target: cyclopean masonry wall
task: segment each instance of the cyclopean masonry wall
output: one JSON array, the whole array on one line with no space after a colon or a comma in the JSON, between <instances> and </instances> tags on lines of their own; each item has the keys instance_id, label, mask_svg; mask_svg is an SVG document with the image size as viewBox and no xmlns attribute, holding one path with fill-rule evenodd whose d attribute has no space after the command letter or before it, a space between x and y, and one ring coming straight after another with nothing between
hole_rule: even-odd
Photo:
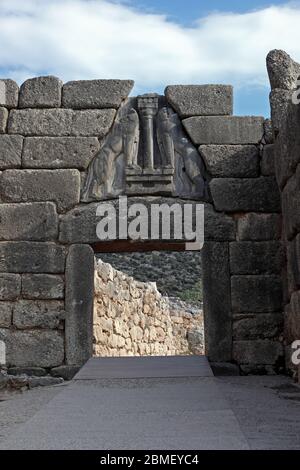
<instances>
[{"instance_id":1,"label":"cyclopean masonry wall","mask_svg":"<svg viewBox=\"0 0 300 470\"><path fill-rule=\"evenodd\" d=\"M267 58L267 63L271 87L270 101L274 133L276 137L274 146L270 149L274 157L274 164L278 183L281 192L283 223L282 237L286 251L286 263L284 275L284 302L285 306L284 323L284 342L286 353L286 367L296 374L297 366L292 363L291 358L293 351L291 346L294 341L300 339L300 107L298 103L299 91L294 94L297 102L293 103L292 98L293 91L300 88L296 81L300 75L300 65L292 60L284 51L276 50L270 52Z\"/></svg>"},{"instance_id":2,"label":"cyclopean masonry wall","mask_svg":"<svg viewBox=\"0 0 300 470\"><path fill-rule=\"evenodd\" d=\"M282 334L282 305L280 223L280 196L268 155L273 138L269 122L260 117L232 117L232 87L218 85L186 86L168 86L164 98L148 95L138 100L142 108L134 104L124 119L125 101L133 85L132 81L110 80L78 81L65 84L55 77L39 77L25 82L20 89L12 80L2 80L0 88L0 193L1 197L0 212L0 339L6 343L8 367L18 370L35 367L41 374L50 369L54 374L65 374L68 369L82 365L92 355L94 262L93 244L99 241L96 236L96 214L97 200L112 199L117 206L117 194L129 194L128 202L164 202L170 204L205 200L205 245L203 251L203 275L206 352L212 362L236 362L245 373L255 370L271 372L279 369L283 355L280 339ZM114 188L114 181L103 178L102 162L109 163L120 145L124 125L133 141L126 141L131 150L137 142L138 112L149 123L147 108L162 104L159 126L160 137L159 143L166 170L156 172L151 161L151 142L148 137L144 151L153 183L152 190L147 190L144 176L137 172L138 164L133 157L132 166L126 172L126 184ZM194 160L183 177L184 165L173 168L168 145L170 140L177 145L178 163L192 154ZM175 129L166 132L165 122L176 123ZM115 160L121 173L124 166L120 160ZM95 187L94 172L99 179ZM176 188L171 182L177 177ZM202 193L204 179L207 187Z\"/></svg>"},{"instance_id":3,"label":"cyclopean masonry wall","mask_svg":"<svg viewBox=\"0 0 300 470\"><path fill-rule=\"evenodd\" d=\"M204 349L203 324L203 312L199 309L194 309L193 313L189 312L179 303L170 302L168 297L162 296L157 289L156 284L152 282L145 283L140 282L120 271L115 270L111 265L98 260L95 271L94 324L93 332L94 356L113 356L176 355L203 354Z\"/></svg>"}]
</instances>

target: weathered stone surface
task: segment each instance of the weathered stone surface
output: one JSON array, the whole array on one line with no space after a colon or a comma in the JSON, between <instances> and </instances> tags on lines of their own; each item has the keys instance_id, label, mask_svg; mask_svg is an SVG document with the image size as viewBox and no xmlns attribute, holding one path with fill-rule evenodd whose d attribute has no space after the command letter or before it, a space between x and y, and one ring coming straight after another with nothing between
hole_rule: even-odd
<instances>
[{"instance_id":1,"label":"weathered stone surface","mask_svg":"<svg viewBox=\"0 0 300 470\"><path fill-rule=\"evenodd\" d=\"M100 148L99 140L95 137L29 137L25 139L22 158L22 164L23 168L75 168L85 170L88 166L94 156ZM1 157L1 149L0 151L0 159Z\"/></svg>"},{"instance_id":2,"label":"weathered stone surface","mask_svg":"<svg viewBox=\"0 0 300 470\"><path fill-rule=\"evenodd\" d=\"M2 134L6 132L7 123L8 117L8 112L6 108L0 107L0 134Z\"/></svg>"},{"instance_id":3,"label":"weathered stone surface","mask_svg":"<svg viewBox=\"0 0 300 470\"><path fill-rule=\"evenodd\" d=\"M13 375L22 375L39 377L44 376L48 373L47 372L44 368L38 367L12 367L8 369L8 374Z\"/></svg>"},{"instance_id":4,"label":"weathered stone surface","mask_svg":"<svg viewBox=\"0 0 300 470\"><path fill-rule=\"evenodd\" d=\"M1 301L0 304L0 328L8 328L11 326L12 322L12 314L14 302L5 302Z\"/></svg>"},{"instance_id":5,"label":"weathered stone surface","mask_svg":"<svg viewBox=\"0 0 300 470\"><path fill-rule=\"evenodd\" d=\"M64 281L62 277L57 275L45 274L22 274L22 297L25 299L64 299Z\"/></svg>"},{"instance_id":6,"label":"weathered stone surface","mask_svg":"<svg viewBox=\"0 0 300 470\"><path fill-rule=\"evenodd\" d=\"M268 55L266 60L270 83L272 89L279 88L289 90L296 88L298 78L300 74L300 65L292 60L291 58L285 51L275 49L270 51Z\"/></svg>"},{"instance_id":7,"label":"weathered stone surface","mask_svg":"<svg viewBox=\"0 0 300 470\"><path fill-rule=\"evenodd\" d=\"M233 358L240 364L275 364L280 357L283 356L283 350L282 346L279 342L275 341L266 340L262 340L250 341L245 340L241 341L233 341Z\"/></svg>"},{"instance_id":8,"label":"weathered stone surface","mask_svg":"<svg viewBox=\"0 0 300 470\"><path fill-rule=\"evenodd\" d=\"M118 108L122 102L129 94L133 87L134 83L132 80L83 80L66 82L63 87L63 96L62 103L65 108L81 109L102 108Z\"/></svg>"},{"instance_id":9,"label":"weathered stone surface","mask_svg":"<svg viewBox=\"0 0 300 470\"><path fill-rule=\"evenodd\" d=\"M271 119L266 119L264 122L264 140L266 144L273 144L274 142L274 135L272 123Z\"/></svg>"},{"instance_id":10,"label":"weathered stone surface","mask_svg":"<svg viewBox=\"0 0 300 470\"><path fill-rule=\"evenodd\" d=\"M298 131L300 124L300 106L295 106L288 95L285 102L285 113L283 113L281 109L279 116L281 119L279 125L279 131L274 145L275 153L275 163L276 177L281 190L292 175L293 176L296 171L297 166L300 162L300 134ZM272 103L272 110L274 107Z\"/></svg>"},{"instance_id":11,"label":"weathered stone surface","mask_svg":"<svg viewBox=\"0 0 300 470\"><path fill-rule=\"evenodd\" d=\"M250 313L248 312L257 313L280 312L282 308L282 286L281 277L276 275L235 275L231 277L231 292L232 308L234 312L241 313Z\"/></svg>"},{"instance_id":12,"label":"weathered stone surface","mask_svg":"<svg viewBox=\"0 0 300 470\"><path fill-rule=\"evenodd\" d=\"M61 221L59 231L59 239L61 243L94 243L99 241L96 234L96 226L99 219L96 216L96 210L99 203L92 203L87 205L77 207L61 217Z\"/></svg>"},{"instance_id":13,"label":"weathered stone surface","mask_svg":"<svg viewBox=\"0 0 300 470\"><path fill-rule=\"evenodd\" d=\"M291 103L292 92L287 90L279 89L273 89L270 94L271 116L272 123L273 129L276 135L280 129L287 115L287 111L289 107L289 103Z\"/></svg>"},{"instance_id":14,"label":"weathered stone surface","mask_svg":"<svg viewBox=\"0 0 300 470\"><path fill-rule=\"evenodd\" d=\"M19 106L21 108L53 108L60 107L61 103L61 93L63 82L58 78L54 76L41 76L26 80L20 87Z\"/></svg>"},{"instance_id":15,"label":"weathered stone surface","mask_svg":"<svg viewBox=\"0 0 300 470\"><path fill-rule=\"evenodd\" d=\"M278 337L282 334L283 330L283 315L280 313L271 313L269 314L252 314L246 315L244 314L234 318L233 327L233 340L244 340L273 338Z\"/></svg>"},{"instance_id":16,"label":"weathered stone surface","mask_svg":"<svg viewBox=\"0 0 300 470\"><path fill-rule=\"evenodd\" d=\"M0 105L9 109L14 108L18 106L18 102L19 88L16 82L10 79L0 79Z\"/></svg>"},{"instance_id":17,"label":"weathered stone surface","mask_svg":"<svg viewBox=\"0 0 300 470\"><path fill-rule=\"evenodd\" d=\"M111 109L74 111L70 109L23 109L19 110L11 110L8 125L8 134L20 134L26 136L96 136L100 138L104 137L107 133L112 125L115 114L115 110ZM0 124L1 122L1 109L5 109L0 107Z\"/></svg>"},{"instance_id":18,"label":"weathered stone surface","mask_svg":"<svg viewBox=\"0 0 300 470\"><path fill-rule=\"evenodd\" d=\"M23 137L16 135L12 136L6 135L0 135L0 169L2 170L10 168L16 168L21 167L21 158L23 142Z\"/></svg>"},{"instance_id":19,"label":"weathered stone surface","mask_svg":"<svg viewBox=\"0 0 300 470\"><path fill-rule=\"evenodd\" d=\"M272 176L275 175L275 155L274 146L275 145L271 144L269 145L265 145L263 151L261 163L261 171L262 175L268 176Z\"/></svg>"},{"instance_id":20,"label":"weathered stone surface","mask_svg":"<svg viewBox=\"0 0 300 470\"><path fill-rule=\"evenodd\" d=\"M94 286L94 251L87 245L72 245L69 249L66 266L66 297L65 304L66 308L65 335L66 363L69 365L81 365L85 363L92 354L93 314Z\"/></svg>"},{"instance_id":21,"label":"weathered stone surface","mask_svg":"<svg viewBox=\"0 0 300 470\"><path fill-rule=\"evenodd\" d=\"M71 380L76 374L79 371L80 367L81 366L60 366L58 367L52 368L50 372L53 377L61 377L65 380Z\"/></svg>"},{"instance_id":22,"label":"weathered stone surface","mask_svg":"<svg viewBox=\"0 0 300 470\"><path fill-rule=\"evenodd\" d=\"M298 288L300 287L300 233L293 240L287 243L287 268L288 286L288 290L290 294Z\"/></svg>"},{"instance_id":23,"label":"weathered stone surface","mask_svg":"<svg viewBox=\"0 0 300 470\"><path fill-rule=\"evenodd\" d=\"M259 157L258 148L253 145L201 145L199 148L200 153L206 164L206 168L211 176L216 177L255 177L259 175Z\"/></svg>"},{"instance_id":24,"label":"weathered stone surface","mask_svg":"<svg viewBox=\"0 0 300 470\"><path fill-rule=\"evenodd\" d=\"M54 300L52 301L30 300L19 300L15 305L13 311L13 323L16 328L20 329L35 328L53 329L59 327L60 321L65 318L64 306L63 302Z\"/></svg>"},{"instance_id":25,"label":"weathered stone surface","mask_svg":"<svg viewBox=\"0 0 300 470\"><path fill-rule=\"evenodd\" d=\"M96 136L99 138L103 138L109 131L113 123L116 112L114 109L104 109L102 110L92 110L74 111L73 113L72 124L71 128L70 135L79 136Z\"/></svg>"},{"instance_id":26,"label":"weathered stone surface","mask_svg":"<svg viewBox=\"0 0 300 470\"><path fill-rule=\"evenodd\" d=\"M6 353L7 365L8 367L12 366L23 367L27 366L40 367L53 367L61 365L64 359L64 344L63 333L55 330L26 330L20 331L16 330L0 329L0 340L4 341L6 345Z\"/></svg>"},{"instance_id":27,"label":"weathered stone surface","mask_svg":"<svg viewBox=\"0 0 300 470\"><path fill-rule=\"evenodd\" d=\"M64 382L63 378L47 376L43 377L29 377L28 381L29 389L30 389L42 386L50 386L62 384Z\"/></svg>"},{"instance_id":28,"label":"weathered stone surface","mask_svg":"<svg viewBox=\"0 0 300 470\"><path fill-rule=\"evenodd\" d=\"M289 240L293 238L296 233L300 232L300 196L299 198L300 190L300 166L298 166L296 172L292 178L290 178L283 190L282 195L282 209L284 224L285 234Z\"/></svg>"},{"instance_id":29,"label":"weathered stone surface","mask_svg":"<svg viewBox=\"0 0 300 470\"><path fill-rule=\"evenodd\" d=\"M214 178L210 183L210 188L215 207L218 211L239 212L239 211L246 212L254 211L255 212L280 212L280 196L277 184L275 178L271 177L261 177L259 178L250 178L246 179L232 178Z\"/></svg>"},{"instance_id":30,"label":"weathered stone surface","mask_svg":"<svg viewBox=\"0 0 300 470\"><path fill-rule=\"evenodd\" d=\"M165 95L167 100L175 110L181 117L186 117L198 115L202 116L209 115L230 115L233 111L233 87L225 85L175 85L173 86L168 86L165 90Z\"/></svg>"},{"instance_id":31,"label":"weathered stone surface","mask_svg":"<svg viewBox=\"0 0 300 470\"><path fill-rule=\"evenodd\" d=\"M20 295L21 289L21 276L17 274L7 273L1 273L0 276L0 300L14 300Z\"/></svg>"},{"instance_id":32,"label":"weathered stone surface","mask_svg":"<svg viewBox=\"0 0 300 470\"><path fill-rule=\"evenodd\" d=\"M55 204L51 202L44 203L36 203L0 204L0 218L1 222L0 227L0 241L6 240L10 241L17 240L44 241L57 239L58 233L58 218Z\"/></svg>"},{"instance_id":33,"label":"weathered stone surface","mask_svg":"<svg viewBox=\"0 0 300 470\"><path fill-rule=\"evenodd\" d=\"M202 251L203 275L204 306L206 341L206 353L211 361L230 361L232 356L232 325L230 295L229 247L227 242L206 242Z\"/></svg>"},{"instance_id":34,"label":"weathered stone surface","mask_svg":"<svg viewBox=\"0 0 300 470\"><path fill-rule=\"evenodd\" d=\"M244 241L240 242L230 242L230 269L232 274L280 274L284 260L282 247L280 241L248 241L250 242Z\"/></svg>"},{"instance_id":35,"label":"weathered stone surface","mask_svg":"<svg viewBox=\"0 0 300 470\"><path fill-rule=\"evenodd\" d=\"M70 209L78 203L80 198L80 174L78 170L74 169L58 169L56 170L7 170L3 172L0 178L0 193L3 199L7 202L28 202L51 201L56 202L59 213Z\"/></svg>"},{"instance_id":36,"label":"weathered stone surface","mask_svg":"<svg viewBox=\"0 0 300 470\"><path fill-rule=\"evenodd\" d=\"M248 213L240 216L237 221L237 236L238 240L256 240L258 241L277 240L280 238L281 232L281 216L278 214L266 214Z\"/></svg>"},{"instance_id":37,"label":"weathered stone surface","mask_svg":"<svg viewBox=\"0 0 300 470\"><path fill-rule=\"evenodd\" d=\"M263 127L264 119L260 117L226 116L200 116L198 117L191 117L183 120L183 124L194 144L219 144L223 145L228 144L258 144L261 140L264 132Z\"/></svg>"},{"instance_id":38,"label":"weathered stone surface","mask_svg":"<svg viewBox=\"0 0 300 470\"><path fill-rule=\"evenodd\" d=\"M235 240L235 223L233 219L229 216L216 212L211 204L205 204L204 211L204 215L205 225L204 229L205 233L205 240L226 241Z\"/></svg>"},{"instance_id":39,"label":"weathered stone surface","mask_svg":"<svg viewBox=\"0 0 300 470\"><path fill-rule=\"evenodd\" d=\"M65 248L54 243L36 242L0 242L0 272L23 273L63 273L65 265Z\"/></svg>"},{"instance_id":40,"label":"weathered stone surface","mask_svg":"<svg viewBox=\"0 0 300 470\"><path fill-rule=\"evenodd\" d=\"M100 219L96 214L96 209L100 203L91 203L86 205L82 205L73 209L61 217L59 240L63 243L94 243L99 241L96 232L96 226ZM235 240L235 223L231 217L216 212L211 205L205 204L204 214L205 218L205 236L207 240ZM151 204L161 204L165 203L171 206L174 203L181 205L188 203L195 204L195 201L158 197L136 197L132 198L128 198L128 207L136 203L142 203L150 210ZM118 200L114 200L110 201L115 208L118 215ZM171 238L175 237L171 230Z\"/></svg>"},{"instance_id":41,"label":"weathered stone surface","mask_svg":"<svg viewBox=\"0 0 300 470\"><path fill-rule=\"evenodd\" d=\"M284 316L284 338L286 343L289 344L293 343L293 341L298 340L300 336L300 290L295 292L291 296L291 302L285 307Z\"/></svg>"}]
</instances>

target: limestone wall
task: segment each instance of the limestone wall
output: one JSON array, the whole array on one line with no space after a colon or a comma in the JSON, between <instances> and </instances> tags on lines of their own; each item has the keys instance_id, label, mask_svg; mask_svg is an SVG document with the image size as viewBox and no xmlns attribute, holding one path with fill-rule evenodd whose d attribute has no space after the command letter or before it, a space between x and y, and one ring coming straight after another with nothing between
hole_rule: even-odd
<instances>
[{"instance_id":1,"label":"limestone wall","mask_svg":"<svg viewBox=\"0 0 300 470\"><path fill-rule=\"evenodd\" d=\"M283 51L274 50L269 55L267 61L269 75L272 89L270 97L274 133L276 137L274 146L276 176L281 193L283 221L282 239L286 250L286 258L285 269L283 273L285 310L284 319L284 342L286 353L286 366L296 375L298 367L290 361L293 351L291 347L293 342L300 339L300 106L297 102L293 103L292 98L293 91L297 89L297 80L300 74L300 64L296 63ZM296 100L300 96L298 91L295 96Z\"/></svg>"},{"instance_id":2,"label":"limestone wall","mask_svg":"<svg viewBox=\"0 0 300 470\"><path fill-rule=\"evenodd\" d=\"M96 265L95 276L94 323L93 333L94 337L94 356L133 356L156 355L177 355L204 354L204 337L203 312L199 309L198 313L193 314L183 309L170 305L167 297L163 297L157 290L155 283L145 283L137 281L124 273L115 269L110 265L99 260ZM198 341L195 345L195 337Z\"/></svg>"},{"instance_id":3,"label":"limestone wall","mask_svg":"<svg viewBox=\"0 0 300 470\"><path fill-rule=\"evenodd\" d=\"M134 82L117 80L98 80L63 83L56 77L39 77L26 81L20 88L11 80L1 80L0 113L0 339L6 346L6 359L8 368L36 367L41 372L82 365L92 354L94 259L93 244L98 241L96 234L96 203L85 203L80 196L87 168L112 126L118 109L131 90ZM205 162L210 191L209 200L205 205L205 245L203 251L203 283L207 354L212 361L223 362L234 361L246 372L255 370L268 371L279 370L282 353L282 298L280 236L280 199L272 162L272 135L269 122L260 117L232 116L232 87L207 84L207 86L168 86L164 97L178 114L188 139L193 142ZM174 203L175 197L151 193L129 198L129 203L142 202L149 206L153 202ZM175 198L180 205L186 200Z\"/></svg>"}]
</instances>

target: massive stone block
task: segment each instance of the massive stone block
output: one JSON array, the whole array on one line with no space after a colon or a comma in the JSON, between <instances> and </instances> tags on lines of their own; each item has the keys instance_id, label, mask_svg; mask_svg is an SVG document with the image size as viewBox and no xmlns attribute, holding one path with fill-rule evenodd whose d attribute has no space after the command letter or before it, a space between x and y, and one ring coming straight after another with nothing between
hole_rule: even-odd
<instances>
[{"instance_id":1,"label":"massive stone block","mask_svg":"<svg viewBox=\"0 0 300 470\"><path fill-rule=\"evenodd\" d=\"M55 330L32 330L20 331L16 330L0 329L0 340L4 341L6 348L6 366L10 366L25 367L23 366L44 367L53 367L61 365L64 360L64 344L63 333Z\"/></svg>"},{"instance_id":2,"label":"massive stone block","mask_svg":"<svg viewBox=\"0 0 300 470\"><path fill-rule=\"evenodd\" d=\"M0 304L0 328L8 328L11 326L12 322L12 314L14 302L9 302L1 301Z\"/></svg>"},{"instance_id":3,"label":"massive stone block","mask_svg":"<svg viewBox=\"0 0 300 470\"><path fill-rule=\"evenodd\" d=\"M295 88L297 84L297 80L300 74L300 65L291 59L291 58L286 52L282 50L275 50L270 51L268 55L266 60L270 83L272 89L280 88L282 89L289 90Z\"/></svg>"},{"instance_id":4,"label":"massive stone block","mask_svg":"<svg viewBox=\"0 0 300 470\"><path fill-rule=\"evenodd\" d=\"M96 230L97 223L100 221L100 217L96 215L96 210L99 204L106 204L106 201L98 203L93 203L75 208L71 211L61 217L59 240L63 243L94 243L100 241L97 237ZM215 212L210 204L205 204L204 214L205 222L205 239L218 241L235 239L235 222L231 217ZM195 201L158 197L144 198L140 197L128 198L128 207L135 203L144 203L149 210L151 204L161 204L165 203L171 205L175 203L183 207L183 204L190 203L195 205ZM118 213L118 200L110 201L113 205ZM174 236L171 229L171 237Z\"/></svg>"},{"instance_id":5,"label":"massive stone block","mask_svg":"<svg viewBox=\"0 0 300 470\"><path fill-rule=\"evenodd\" d=\"M53 300L49 301L33 300L20 300L15 303L13 310L13 325L19 329L35 328L52 329L58 329L60 322L65 318L64 303L65 302Z\"/></svg>"},{"instance_id":6,"label":"massive stone block","mask_svg":"<svg viewBox=\"0 0 300 470\"><path fill-rule=\"evenodd\" d=\"M0 272L23 273L63 273L65 268L65 248L54 243L36 242L19 242L0 242Z\"/></svg>"},{"instance_id":7,"label":"massive stone block","mask_svg":"<svg viewBox=\"0 0 300 470\"><path fill-rule=\"evenodd\" d=\"M5 273L1 273L0 276L0 300L15 300L20 295L21 289L21 277L19 274Z\"/></svg>"},{"instance_id":8,"label":"massive stone block","mask_svg":"<svg viewBox=\"0 0 300 470\"><path fill-rule=\"evenodd\" d=\"M69 250L66 267L66 296L65 303L66 309L65 332L65 337L66 363L69 365L81 365L85 363L92 354L93 315L94 285L94 254L92 249L87 245L72 245Z\"/></svg>"},{"instance_id":9,"label":"massive stone block","mask_svg":"<svg viewBox=\"0 0 300 470\"><path fill-rule=\"evenodd\" d=\"M248 312L257 313L280 312L282 309L282 286L281 277L276 275L235 275L231 277L231 290L232 308L234 312L239 313L250 313Z\"/></svg>"},{"instance_id":10,"label":"massive stone block","mask_svg":"<svg viewBox=\"0 0 300 470\"><path fill-rule=\"evenodd\" d=\"M291 102L292 92L287 90L279 89L273 89L270 94L271 116L272 124L275 135L280 130L284 121L286 120L288 107Z\"/></svg>"},{"instance_id":11,"label":"massive stone block","mask_svg":"<svg viewBox=\"0 0 300 470\"><path fill-rule=\"evenodd\" d=\"M232 357L232 323L230 297L230 285L229 254L228 243L222 242L206 242L202 252L203 273L204 305L206 344L206 353L211 361L219 362L230 361Z\"/></svg>"},{"instance_id":12,"label":"massive stone block","mask_svg":"<svg viewBox=\"0 0 300 470\"><path fill-rule=\"evenodd\" d=\"M1 222L0 227L0 241L28 240L33 241L40 241L55 240L58 235L58 218L55 204L51 202L44 203L36 203L0 204L0 218Z\"/></svg>"},{"instance_id":13,"label":"massive stone block","mask_svg":"<svg viewBox=\"0 0 300 470\"><path fill-rule=\"evenodd\" d=\"M259 155L257 146L251 145L201 145L199 148L200 153L206 163L206 167L210 175L214 177L255 177L259 175Z\"/></svg>"},{"instance_id":14,"label":"massive stone block","mask_svg":"<svg viewBox=\"0 0 300 470\"><path fill-rule=\"evenodd\" d=\"M281 216L278 214L266 214L248 213L240 216L237 220L237 236L238 240L251 240L256 241L279 240L281 233Z\"/></svg>"},{"instance_id":15,"label":"massive stone block","mask_svg":"<svg viewBox=\"0 0 300 470\"><path fill-rule=\"evenodd\" d=\"M280 313L271 313L267 314L254 314L235 316L233 324L233 340L247 340L273 338L278 337L282 334L283 330L283 315Z\"/></svg>"},{"instance_id":16,"label":"massive stone block","mask_svg":"<svg viewBox=\"0 0 300 470\"><path fill-rule=\"evenodd\" d=\"M204 116L207 115L228 115L232 114L233 108L233 87L225 85L177 85L173 86L168 86L165 90L165 95L167 100L175 110L181 117L186 117L198 115Z\"/></svg>"},{"instance_id":17,"label":"massive stone block","mask_svg":"<svg viewBox=\"0 0 300 470\"><path fill-rule=\"evenodd\" d=\"M300 196L299 198L300 190L300 166L298 166L297 170L293 177L289 179L288 183L286 185L283 190L282 195L282 210L284 223L284 227L286 235L289 240L292 239L295 234L300 231Z\"/></svg>"},{"instance_id":18,"label":"massive stone block","mask_svg":"<svg viewBox=\"0 0 300 470\"><path fill-rule=\"evenodd\" d=\"M240 179L236 178L214 178L210 183L210 188L215 207L218 211L239 212L280 212L280 196L277 184L273 177L261 177L259 178Z\"/></svg>"},{"instance_id":19,"label":"massive stone block","mask_svg":"<svg viewBox=\"0 0 300 470\"><path fill-rule=\"evenodd\" d=\"M18 106L18 102L19 88L16 82L10 79L0 79L0 105L9 109L14 108Z\"/></svg>"},{"instance_id":20,"label":"massive stone block","mask_svg":"<svg viewBox=\"0 0 300 470\"><path fill-rule=\"evenodd\" d=\"M277 274L281 272L284 258L281 243L276 241L266 241L268 242L261 241L257 242L249 241L251 242L244 241L242 242L230 242L230 269L232 274Z\"/></svg>"},{"instance_id":21,"label":"massive stone block","mask_svg":"<svg viewBox=\"0 0 300 470\"><path fill-rule=\"evenodd\" d=\"M104 137L109 130L113 122L116 110L112 109L94 110L74 111L70 109L23 109L19 110L11 110L8 125L8 134L20 134L26 136L96 136L100 138ZM0 124L1 122L1 111L0 113Z\"/></svg>"},{"instance_id":22,"label":"massive stone block","mask_svg":"<svg viewBox=\"0 0 300 470\"><path fill-rule=\"evenodd\" d=\"M63 87L63 106L66 108L80 109L103 108L118 108L122 102L129 94L133 87L134 83L132 80L82 80L78 81L71 81L66 83Z\"/></svg>"},{"instance_id":23,"label":"massive stone block","mask_svg":"<svg viewBox=\"0 0 300 470\"><path fill-rule=\"evenodd\" d=\"M216 212L211 204L205 204L204 213L205 226L204 227L205 236L205 240L226 241L230 241L235 239L235 234L236 230L235 223L234 219L227 215Z\"/></svg>"},{"instance_id":24,"label":"massive stone block","mask_svg":"<svg viewBox=\"0 0 300 470\"><path fill-rule=\"evenodd\" d=\"M250 341L245 340L241 341L233 341L233 356L234 360L241 364L265 364L274 365L283 354L283 349L282 345L278 341L262 340Z\"/></svg>"},{"instance_id":25,"label":"massive stone block","mask_svg":"<svg viewBox=\"0 0 300 470\"><path fill-rule=\"evenodd\" d=\"M274 144L270 144L272 145L265 145L263 149L263 151L261 163L261 171L262 175L267 176L274 176L275 174L275 155Z\"/></svg>"},{"instance_id":26,"label":"massive stone block","mask_svg":"<svg viewBox=\"0 0 300 470\"><path fill-rule=\"evenodd\" d=\"M22 297L25 299L64 299L64 280L61 276L48 274L22 274Z\"/></svg>"},{"instance_id":27,"label":"massive stone block","mask_svg":"<svg viewBox=\"0 0 300 470\"><path fill-rule=\"evenodd\" d=\"M60 169L56 170L7 170L3 172L0 178L0 193L3 199L8 202L25 202L54 201L57 205L58 211L63 212L73 207L79 202L80 194L80 174L78 170L73 170Z\"/></svg>"},{"instance_id":28,"label":"massive stone block","mask_svg":"<svg viewBox=\"0 0 300 470\"><path fill-rule=\"evenodd\" d=\"M23 141L23 137L17 135L13 136L5 135L0 135L0 170L11 168L17 168L21 166L21 160Z\"/></svg>"},{"instance_id":29,"label":"massive stone block","mask_svg":"<svg viewBox=\"0 0 300 470\"><path fill-rule=\"evenodd\" d=\"M86 169L94 156L100 148L99 140L95 137L29 137L25 139L22 158L22 164L23 168L76 168L82 170ZM1 149L0 154L1 157Z\"/></svg>"},{"instance_id":30,"label":"massive stone block","mask_svg":"<svg viewBox=\"0 0 300 470\"><path fill-rule=\"evenodd\" d=\"M198 117L191 117L183 120L183 124L192 141L196 144L258 144L262 139L264 131L263 127L264 119L260 117L225 116L200 116Z\"/></svg>"},{"instance_id":31,"label":"massive stone block","mask_svg":"<svg viewBox=\"0 0 300 470\"><path fill-rule=\"evenodd\" d=\"M277 180L280 187L282 189L290 177L294 175L297 166L300 161L300 136L298 130L300 123L300 107L293 104L289 92L281 90L273 90L271 97L271 105L272 113L277 113L278 115L277 129L275 129L277 136L274 146L275 162L275 171Z\"/></svg>"},{"instance_id":32,"label":"massive stone block","mask_svg":"<svg viewBox=\"0 0 300 470\"><path fill-rule=\"evenodd\" d=\"M54 76L40 76L42 77L37 77L26 80L20 87L19 108L53 108L60 107L61 103L61 92L63 83L60 79Z\"/></svg>"},{"instance_id":33,"label":"massive stone block","mask_svg":"<svg viewBox=\"0 0 300 470\"><path fill-rule=\"evenodd\" d=\"M8 112L6 108L2 107L0 107L0 134L2 134L6 132L7 123L8 117Z\"/></svg>"}]
</instances>

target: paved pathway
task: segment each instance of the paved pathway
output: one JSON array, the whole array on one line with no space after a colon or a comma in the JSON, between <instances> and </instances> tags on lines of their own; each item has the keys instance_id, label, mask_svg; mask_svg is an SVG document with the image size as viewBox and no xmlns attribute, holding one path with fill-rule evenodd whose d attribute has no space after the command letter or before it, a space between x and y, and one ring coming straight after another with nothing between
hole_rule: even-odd
<instances>
[{"instance_id":1,"label":"paved pathway","mask_svg":"<svg viewBox=\"0 0 300 470\"><path fill-rule=\"evenodd\" d=\"M205 357L194 357L99 358L90 359L69 386L65 387L42 409L23 425L1 445L2 449L128 449L188 449L192 450L211 449L247 449L248 445L235 416L222 394Z\"/></svg>"}]
</instances>

